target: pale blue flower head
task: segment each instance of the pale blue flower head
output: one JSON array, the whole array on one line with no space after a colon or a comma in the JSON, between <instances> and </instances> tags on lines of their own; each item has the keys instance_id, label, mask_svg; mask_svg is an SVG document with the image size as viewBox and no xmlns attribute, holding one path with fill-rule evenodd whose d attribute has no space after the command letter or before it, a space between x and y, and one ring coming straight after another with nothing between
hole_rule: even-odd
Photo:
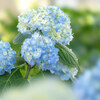
<instances>
[{"instance_id":1,"label":"pale blue flower head","mask_svg":"<svg viewBox=\"0 0 100 100\"><path fill-rule=\"evenodd\" d=\"M66 45L70 43L71 40L72 42L73 37L72 30L70 24L70 20L67 14L65 14L62 10L57 7L53 6L43 6L45 7L41 7L36 10L38 11L30 10L25 12L20 15L18 19L19 19L18 28L19 32L21 32L23 34L30 34L35 31L37 30L41 30L41 31L43 35L53 39L56 42L58 42Z\"/></svg>"},{"instance_id":2,"label":"pale blue flower head","mask_svg":"<svg viewBox=\"0 0 100 100\"><path fill-rule=\"evenodd\" d=\"M60 77L62 81L63 80L75 79L75 75L76 76L78 72L77 68L70 68L66 65L65 65L59 61L58 63L57 61L57 65L54 69L53 67L52 73Z\"/></svg>"},{"instance_id":3,"label":"pale blue flower head","mask_svg":"<svg viewBox=\"0 0 100 100\"><path fill-rule=\"evenodd\" d=\"M100 60L99 60L97 65L94 69L90 70L86 70L83 75L79 77L80 78L76 81L74 86L76 95L78 96L79 100L100 100Z\"/></svg>"},{"instance_id":4,"label":"pale blue flower head","mask_svg":"<svg viewBox=\"0 0 100 100\"><path fill-rule=\"evenodd\" d=\"M55 67L57 62L59 59L58 52L58 50L59 49L55 48L55 42L48 38L44 36L41 36L39 31L36 31L32 36L31 38L25 39L21 48L21 54L23 58L24 58L26 62L30 64L31 66L35 64L41 68L43 70L51 70L53 66L54 67Z\"/></svg>"},{"instance_id":5,"label":"pale blue flower head","mask_svg":"<svg viewBox=\"0 0 100 100\"><path fill-rule=\"evenodd\" d=\"M18 23L17 27L19 32L23 34L31 34L32 33L32 29L30 25L30 23L33 17L34 19L36 11L34 10L26 10L26 11L20 14L20 16L18 16Z\"/></svg>"},{"instance_id":6,"label":"pale blue flower head","mask_svg":"<svg viewBox=\"0 0 100 100\"><path fill-rule=\"evenodd\" d=\"M16 57L16 52L13 50L12 49L10 46L11 45L7 42L0 41L0 75L2 75L6 72L11 73L11 69L15 68L13 64L16 62L15 55Z\"/></svg>"}]
</instances>

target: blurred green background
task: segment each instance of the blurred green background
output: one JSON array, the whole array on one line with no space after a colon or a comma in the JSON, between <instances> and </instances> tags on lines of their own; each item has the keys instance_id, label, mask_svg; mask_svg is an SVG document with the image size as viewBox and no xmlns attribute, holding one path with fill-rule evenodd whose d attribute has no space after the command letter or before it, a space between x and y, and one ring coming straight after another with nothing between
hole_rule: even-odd
<instances>
[{"instance_id":1,"label":"blurred green background","mask_svg":"<svg viewBox=\"0 0 100 100\"><path fill-rule=\"evenodd\" d=\"M65 0L0 0L0 40L6 41L11 43L13 49L16 50L18 55L20 55L20 45L13 45L12 40L13 42L14 37L18 34L17 27L16 27L18 23L17 17L20 13L26 9L32 9L32 8L36 9L41 6L46 5L55 5L59 7L67 14L68 14L71 20L71 24L74 35L74 39L73 40L70 44L69 47L75 52L78 57L81 67L84 71L85 68L90 68L94 66L96 62L100 55L100 0L69 0L71 1Z\"/></svg>"}]
</instances>

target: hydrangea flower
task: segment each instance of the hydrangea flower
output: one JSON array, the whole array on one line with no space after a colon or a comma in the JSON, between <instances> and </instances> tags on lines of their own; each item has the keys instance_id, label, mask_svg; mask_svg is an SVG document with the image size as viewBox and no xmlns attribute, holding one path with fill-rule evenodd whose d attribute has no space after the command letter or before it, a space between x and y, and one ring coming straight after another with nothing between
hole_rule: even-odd
<instances>
[{"instance_id":1,"label":"hydrangea flower","mask_svg":"<svg viewBox=\"0 0 100 100\"><path fill-rule=\"evenodd\" d=\"M11 73L11 69L15 68L13 64L16 62L15 55L16 57L16 52L11 49L13 48L11 48L9 43L7 42L0 41L0 75L2 75L6 72Z\"/></svg>"},{"instance_id":2,"label":"hydrangea flower","mask_svg":"<svg viewBox=\"0 0 100 100\"><path fill-rule=\"evenodd\" d=\"M18 16L18 23L19 21L17 28L18 26L18 31L22 33L23 34L31 34L32 29L31 28L30 23L32 19L36 16L36 12L33 8L33 10L27 10L24 12L19 15L21 16Z\"/></svg>"},{"instance_id":3,"label":"hydrangea flower","mask_svg":"<svg viewBox=\"0 0 100 100\"><path fill-rule=\"evenodd\" d=\"M57 65L54 69L53 67L52 73L53 73L61 78L61 80L64 80L75 79L75 75L76 76L78 72L77 68L70 68L66 65L65 65L59 61L57 64Z\"/></svg>"},{"instance_id":4,"label":"hydrangea flower","mask_svg":"<svg viewBox=\"0 0 100 100\"><path fill-rule=\"evenodd\" d=\"M58 42L66 45L67 43L68 45L73 38L72 30L70 24L70 20L68 16L69 15L67 15L61 10L57 7L53 6L43 6L45 7L41 7L36 10L38 11L30 10L28 11L23 13L18 17L19 21L18 26L17 25L19 32L21 32L23 34L32 34L34 31L39 30L41 31L43 35L51 38L56 42Z\"/></svg>"},{"instance_id":5,"label":"hydrangea flower","mask_svg":"<svg viewBox=\"0 0 100 100\"><path fill-rule=\"evenodd\" d=\"M100 59L97 65L93 70L89 70L85 71L85 73L81 76L79 78L75 83L75 87L74 85L75 91L76 93L79 98L79 100L100 100Z\"/></svg>"},{"instance_id":6,"label":"hydrangea flower","mask_svg":"<svg viewBox=\"0 0 100 100\"><path fill-rule=\"evenodd\" d=\"M56 48L55 47L55 42L54 42L50 39L44 36L41 36L39 32L40 31L36 31L32 36L31 38L25 39L21 48L21 54L23 58L24 56L25 61L31 65L31 66L35 64L41 68L43 70L51 70L51 68L56 66L56 64L59 59L58 53L58 49Z\"/></svg>"}]
</instances>

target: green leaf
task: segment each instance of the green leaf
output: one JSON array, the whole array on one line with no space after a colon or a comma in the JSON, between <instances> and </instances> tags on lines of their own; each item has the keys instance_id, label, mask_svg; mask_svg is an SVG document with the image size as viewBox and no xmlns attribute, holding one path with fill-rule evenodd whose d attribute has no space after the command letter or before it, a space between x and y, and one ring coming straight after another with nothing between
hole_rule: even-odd
<instances>
[{"instance_id":1,"label":"green leaf","mask_svg":"<svg viewBox=\"0 0 100 100\"><path fill-rule=\"evenodd\" d=\"M56 46L59 50L59 54L58 52L59 56L59 58L62 63L70 67L77 67L79 70L79 66L78 59L72 50L70 49L66 46L65 46L62 44L57 43Z\"/></svg>"},{"instance_id":2,"label":"green leaf","mask_svg":"<svg viewBox=\"0 0 100 100\"><path fill-rule=\"evenodd\" d=\"M25 63L26 63L24 59L25 58L23 58L19 56L18 57L17 55L16 60L15 66L19 66Z\"/></svg>"},{"instance_id":3,"label":"green leaf","mask_svg":"<svg viewBox=\"0 0 100 100\"><path fill-rule=\"evenodd\" d=\"M2 92L6 89L14 86L22 86L24 84L28 83L27 80L24 79L21 74L19 70L19 68L15 68L17 69L12 70L12 74L9 74L7 73L1 76L0 77L0 92Z\"/></svg>"},{"instance_id":4,"label":"green leaf","mask_svg":"<svg viewBox=\"0 0 100 100\"><path fill-rule=\"evenodd\" d=\"M30 72L30 76L34 76L38 74L40 71L40 70L37 66L33 68Z\"/></svg>"},{"instance_id":5,"label":"green leaf","mask_svg":"<svg viewBox=\"0 0 100 100\"><path fill-rule=\"evenodd\" d=\"M14 40L13 39L13 44L21 44L26 38L31 37L27 34L23 35L25 34L18 33Z\"/></svg>"}]
</instances>

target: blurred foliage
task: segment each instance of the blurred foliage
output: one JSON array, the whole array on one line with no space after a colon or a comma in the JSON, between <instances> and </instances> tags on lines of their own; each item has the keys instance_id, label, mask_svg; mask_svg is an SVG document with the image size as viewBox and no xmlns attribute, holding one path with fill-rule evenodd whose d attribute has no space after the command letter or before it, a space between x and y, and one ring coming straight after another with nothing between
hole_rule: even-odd
<instances>
[{"instance_id":1,"label":"blurred foliage","mask_svg":"<svg viewBox=\"0 0 100 100\"><path fill-rule=\"evenodd\" d=\"M81 65L84 70L85 67L89 67L88 68L93 66L98 58L100 54L100 12L93 12L86 10L88 11L78 11L66 8L62 8L63 11L68 14L71 20L71 24L74 35L74 39L73 40L69 46L69 47L73 49L74 53L75 52L79 59ZM5 37L7 38L7 41L9 41L14 49L15 50L17 51L18 55L20 55L20 45L14 45L12 42L15 36L18 34L17 27L16 27L18 23L17 16L15 16L9 11L7 11L8 18L12 21L11 22L10 24L3 20L0 20L0 23L2 27L4 30L5 31L0 31L0 35L1 39L5 39L3 38L4 36L3 36L4 32L6 34ZM9 34L9 38L8 36Z\"/></svg>"},{"instance_id":2,"label":"blurred foliage","mask_svg":"<svg viewBox=\"0 0 100 100\"><path fill-rule=\"evenodd\" d=\"M92 12L87 10L85 11L77 11L69 9L63 8L62 10L69 15L70 19L71 19L71 23L72 29L74 33L74 38L70 45L70 46L77 55L79 59L81 66L83 66L82 68L88 67L88 68L93 66L96 62L96 61L100 55L100 12Z\"/></svg>"},{"instance_id":3,"label":"blurred foliage","mask_svg":"<svg viewBox=\"0 0 100 100\"><path fill-rule=\"evenodd\" d=\"M4 29L10 33L10 32L13 33L11 32L17 33L17 27L16 27L18 22L17 17L12 14L8 9L6 12L7 16L11 22L10 24L3 20L0 20L0 22Z\"/></svg>"},{"instance_id":4,"label":"blurred foliage","mask_svg":"<svg viewBox=\"0 0 100 100\"><path fill-rule=\"evenodd\" d=\"M25 84L29 82L23 78L18 68L13 70L11 75L7 74L9 73L4 74L6 75L0 76L0 94L6 89L10 88L11 87L20 86L21 87Z\"/></svg>"}]
</instances>

